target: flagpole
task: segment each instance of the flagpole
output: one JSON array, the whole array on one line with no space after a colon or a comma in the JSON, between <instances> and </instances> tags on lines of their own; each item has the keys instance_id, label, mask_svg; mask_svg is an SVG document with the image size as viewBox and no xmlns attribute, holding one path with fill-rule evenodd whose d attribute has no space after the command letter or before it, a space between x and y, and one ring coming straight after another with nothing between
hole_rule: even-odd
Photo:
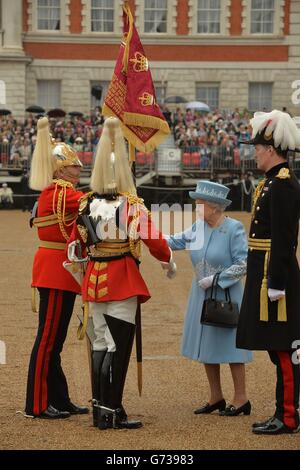
<instances>
[{"instance_id":1,"label":"flagpole","mask_svg":"<svg viewBox=\"0 0 300 470\"><path fill-rule=\"evenodd\" d=\"M139 396L141 396L142 392L142 336L141 313L141 307L138 302L136 313L136 349L137 371L137 377ZM136 187L136 170L135 151L135 147L130 143L128 143L129 147L129 154L131 169L133 176L135 185Z\"/></svg>"},{"instance_id":2,"label":"flagpole","mask_svg":"<svg viewBox=\"0 0 300 470\"><path fill-rule=\"evenodd\" d=\"M136 333L135 331L136 339L136 349L137 371L137 377L139 397L142 393L142 336L141 313L141 308L140 304L137 305L136 316L135 320L136 322ZM132 143L128 141L129 149L129 157L130 163L135 185L136 185L136 168L135 151L135 147ZM123 6L126 10L130 8L128 0L124 0Z\"/></svg>"}]
</instances>

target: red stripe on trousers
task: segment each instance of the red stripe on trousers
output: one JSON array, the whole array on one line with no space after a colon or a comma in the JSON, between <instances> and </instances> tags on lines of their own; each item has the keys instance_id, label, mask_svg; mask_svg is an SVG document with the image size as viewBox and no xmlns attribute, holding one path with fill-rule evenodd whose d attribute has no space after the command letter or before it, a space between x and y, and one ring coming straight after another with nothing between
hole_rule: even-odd
<instances>
[{"instance_id":1,"label":"red stripe on trousers","mask_svg":"<svg viewBox=\"0 0 300 470\"><path fill-rule=\"evenodd\" d=\"M37 415L43 412L48 406L48 394L47 377L49 365L50 354L53 348L54 341L56 334L60 317L60 314L62 302L62 291L58 291L56 306L54 310L55 290L50 289L44 329L41 341L38 350L36 363L34 383L33 415ZM40 400L41 394L42 396L42 400Z\"/></svg>"},{"instance_id":2,"label":"red stripe on trousers","mask_svg":"<svg viewBox=\"0 0 300 470\"><path fill-rule=\"evenodd\" d=\"M284 398L284 413L283 420L285 425L291 428L296 428L297 426L295 418L294 392L294 380L293 371L290 354L286 352L277 352L280 362L281 369L283 378Z\"/></svg>"}]
</instances>

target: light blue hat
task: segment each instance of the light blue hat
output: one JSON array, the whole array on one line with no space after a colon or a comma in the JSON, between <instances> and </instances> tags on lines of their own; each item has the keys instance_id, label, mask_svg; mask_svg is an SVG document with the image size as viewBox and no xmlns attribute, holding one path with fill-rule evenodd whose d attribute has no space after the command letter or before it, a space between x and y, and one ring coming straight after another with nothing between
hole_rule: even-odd
<instances>
[{"instance_id":1,"label":"light blue hat","mask_svg":"<svg viewBox=\"0 0 300 470\"><path fill-rule=\"evenodd\" d=\"M226 207L230 205L232 201L226 197L229 192L229 188L223 185L213 182L205 180L200 180L197 184L195 191L190 191L189 196L194 199L202 199L207 201L224 205Z\"/></svg>"}]
</instances>

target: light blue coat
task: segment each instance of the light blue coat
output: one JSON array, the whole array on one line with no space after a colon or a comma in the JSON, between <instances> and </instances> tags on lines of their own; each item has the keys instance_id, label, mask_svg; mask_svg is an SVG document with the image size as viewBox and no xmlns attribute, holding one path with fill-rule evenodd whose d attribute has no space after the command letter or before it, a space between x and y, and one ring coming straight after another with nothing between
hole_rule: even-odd
<instances>
[{"instance_id":1,"label":"light blue coat","mask_svg":"<svg viewBox=\"0 0 300 470\"><path fill-rule=\"evenodd\" d=\"M229 288L232 301L241 304L243 293L242 278L246 272L247 246L245 230L241 223L227 216L223 223L216 228L212 228L205 222L198 220L188 229L181 233L168 237L168 244L172 250L180 250L187 249L189 253L195 272L191 290L189 295L187 312L185 317L182 344L182 355L206 364L225 363L245 363L252 360L252 352L236 348L236 329L223 328L204 325L200 323L203 301L210 295L211 289L204 290L198 286L198 280L221 271L218 284L217 299L225 298L223 289ZM197 233L197 240L194 238Z\"/></svg>"}]
</instances>

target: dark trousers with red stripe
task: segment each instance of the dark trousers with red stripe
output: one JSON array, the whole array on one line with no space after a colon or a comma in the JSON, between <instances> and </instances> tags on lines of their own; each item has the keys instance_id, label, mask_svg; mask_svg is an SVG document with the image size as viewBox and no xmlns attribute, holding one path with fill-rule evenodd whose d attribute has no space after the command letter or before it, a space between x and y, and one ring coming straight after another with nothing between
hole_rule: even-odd
<instances>
[{"instance_id":1,"label":"dark trousers with red stripe","mask_svg":"<svg viewBox=\"0 0 300 470\"><path fill-rule=\"evenodd\" d=\"M276 395L276 409L275 416L287 426L290 428L296 429L299 424L299 412L298 414L299 402L300 370L299 363L296 363L296 354L294 350L292 351L269 351L270 360L276 365L277 372Z\"/></svg>"},{"instance_id":2,"label":"dark trousers with red stripe","mask_svg":"<svg viewBox=\"0 0 300 470\"><path fill-rule=\"evenodd\" d=\"M54 289L39 288L40 299L39 314L39 323L37 335L31 355L29 367L27 387L26 406L26 414L31 415L38 415L45 411L50 404L59 410L63 410L70 402L68 387L65 375L61 366L61 359L60 355L62 351L74 305L76 294L71 292Z\"/></svg>"}]
</instances>

